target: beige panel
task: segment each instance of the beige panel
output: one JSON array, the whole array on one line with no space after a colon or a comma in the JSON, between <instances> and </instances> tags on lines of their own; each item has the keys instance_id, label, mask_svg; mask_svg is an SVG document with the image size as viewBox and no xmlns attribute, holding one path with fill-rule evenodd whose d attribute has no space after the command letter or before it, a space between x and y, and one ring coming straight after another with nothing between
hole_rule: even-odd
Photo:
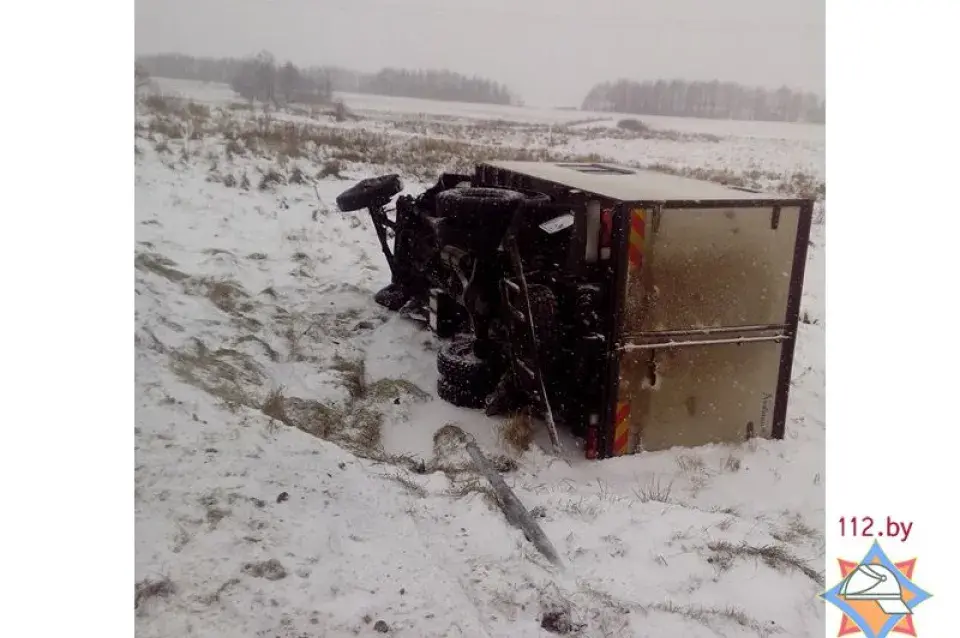
<instances>
[{"instance_id":1,"label":"beige panel","mask_svg":"<svg viewBox=\"0 0 960 638\"><path fill-rule=\"evenodd\" d=\"M799 215L798 206L781 209L778 229L771 228L772 208L690 209L664 209L658 224L648 217L644 258L643 287L633 280L628 283L624 331L627 335L651 331L728 326L775 324L784 323L785 319Z\"/></svg>"},{"instance_id":2,"label":"beige panel","mask_svg":"<svg viewBox=\"0 0 960 638\"><path fill-rule=\"evenodd\" d=\"M661 450L676 446L691 447L711 443L745 441L750 435L771 439L773 414L781 348L777 342L757 342L741 344L715 344L652 350L635 350L623 352L618 401L630 403L631 438L628 452ZM651 367L651 356L656 365Z\"/></svg>"}]
</instances>

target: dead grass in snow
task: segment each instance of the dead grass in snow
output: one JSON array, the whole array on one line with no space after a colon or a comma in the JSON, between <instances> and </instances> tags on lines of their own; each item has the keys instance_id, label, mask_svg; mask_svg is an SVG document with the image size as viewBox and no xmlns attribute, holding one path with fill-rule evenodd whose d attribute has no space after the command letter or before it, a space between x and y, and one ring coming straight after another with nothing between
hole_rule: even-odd
<instances>
[{"instance_id":1,"label":"dead grass in snow","mask_svg":"<svg viewBox=\"0 0 960 638\"><path fill-rule=\"evenodd\" d=\"M781 571L798 571L809 578L822 587L825 583L824 575L810 567L803 561L789 552L785 547L776 545L756 546L743 543L737 545L724 541L719 541L708 544L708 548L714 553L707 561L719 566L721 570L728 569L736 558L752 558L761 560L771 568Z\"/></svg>"},{"instance_id":2,"label":"dead grass in snow","mask_svg":"<svg viewBox=\"0 0 960 638\"><path fill-rule=\"evenodd\" d=\"M179 283L188 279L189 275L175 268L176 262L159 254L154 253L138 252L135 256L135 267L144 272L149 272L160 276L174 283Z\"/></svg>"},{"instance_id":3,"label":"dead grass in snow","mask_svg":"<svg viewBox=\"0 0 960 638\"><path fill-rule=\"evenodd\" d=\"M172 370L181 380L205 391L233 407L245 406L253 407L257 404L251 395L253 390L263 385L266 376L264 371L254 358L247 354L233 349L225 348L210 350L201 339L194 338L192 347L170 352Z\"/></svg>"},{"instance_id":4,"label":"dead grass in snow","mask_svg":"<svg viewBox=\"0 0 960 638\"><path fill-rule=\"evenodd\" d=\"M287 168L290 159L302 159L321 167L316 171L317 179L341 178L344 165L353 163L378 165L420 179L433 179L442 171L471 170L477 162L503 160L535 161L610 162L614 160L595 154L579 154L553 150L575 139L664 139L679 142L718 142L713 135L660 130L647 127L636 130L599 127L579 129L561 125L493 122L461 122L457 123L393 121L385 131L352 129L309 122L293 122L277 120L268 115L255 117L229 109L193 109L189 106L151 103L143 106L144 121L136 131L136 135L159 137L158 151L170 152L169 140L182 139L187 133L196 140L205 137L223 140L225 157L228 161L235 155L251 154L272 159L277 164L261 177L261 190L283 183L306 181L306 173L299 163ZM755 169L737 173L725 168L675 166L663 163L627 162L634 167L707 180L734 187L768 190L771 183L780 193L825 199L825 183L803 172L779 173ZM250 189L249 178L244 174L240 182L241 188ZM409 136L412 126L419 132Z\"/></svg>"},{"instance_id":5,"label":"dead grass in snow","mask_svg":"<svg viewBox=\"0 0 960 638\"><path fill-rule=\"evenodd\" d=\"M607 612L615 618L621 618L630 613L635 612L645 616L656 612L676 615L709 628L718 635L726 635L723 630L725 624L732 623L751 631L761 638L766 638L784 631L779 627L761 622L747 614L743 609L733 606L724 607L697 605L675 602L669 599L651 603L640 603L619 598L588 583L580 586L580 590L566 599L580 603L573 606L573 614L578 606L587 610L579 615L588 618ZM598 618L602 622L611 622L611 618ZM620 628L626 629L625 622Z\"/></svg>"},{"instance_id":6,"label":"dead grass in snow","mask_svg":"<svg viewBox=\"0 0 960 638\"><path fill-rule=\"evenodd\" d=\"M500 424L498 433L501 441L507 444L515 450L522 453L528 450L533 442L534 438L534 432L532 418L528 410L522 410L513 414Z\"/></svg>"},{"instance_id":7,"label":"dead grass in snow","mask_svg":"<svg viewBox=\"0 0 960 638\"><path fill-rule=\"evenodd\" d=\"M176 587L167 575L156 579L145 578L135 584L135 609L139 609L145 601L155 598L166 598L176 593Z\"/></svg>"},{"instance_id":8,"label":"dead grass in snow","mask_svg":"<svg viewBox=\"0 0 960 638\"><path fill-rule=\"evenodd\" d=\"M640 503L656 502L667 503L671 503L671 494L673 483L672 481L666 484L662 483L659 477L652 477L647 483L634 489L634 494Z\"/></svg>"},{"instance_id":9,"label":"dead grass in snow","mask_svg":"<svg viewBox=\"0 0 960 638\"><path fill-rule=\"evenodd\" d=\"M259 407L264 414L285 424L297 428L314 436L336 443L358 455L376 460L388 458L381 449L381 431L383 415L378 405L386 401L398 401L405 397L418 401L426 400L430 395L410 382L397 379L381 379L371 384L367 383L362 359L350 360L338 357L332 369L341 373L349 398L345 404L329 404L313 400L284 396L282 387L271 391Z\"/></svg>"},{"instance_id":10,"label":"dead grass in snow","mask_svg":"<svg viewBox=\"0 0 960 638\"><path fill-rule=\"evenodd\" d=\"M822 532L807 524L799 513L784 512L784 517L778 525L776 530L772 532L772 536L777 540L783 543L792 544L803 542L811 542L817 544L822 544L824 539Z\"/></svg>"}]
</instances>

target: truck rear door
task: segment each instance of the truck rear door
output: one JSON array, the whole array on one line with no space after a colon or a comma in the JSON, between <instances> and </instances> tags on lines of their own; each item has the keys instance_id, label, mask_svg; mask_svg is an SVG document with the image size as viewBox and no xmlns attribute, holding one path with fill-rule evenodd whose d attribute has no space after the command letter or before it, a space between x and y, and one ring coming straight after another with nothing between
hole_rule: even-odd
<instances>
[{"instance_id":1,"label":"truck rear door","mask_svg":"<svg viewBox=\"0 0 960 638\"><path fill-rule=\"evenodd\" d=\"M748 201L720 206L624 206L625 222L621 235L617 322L619 334L613 353L606 450L608 456L711 443L742 441L750 437L781 438L783 434L811 212L809 201L787 205L759 205Z\"/></svg>"}]
</instances>

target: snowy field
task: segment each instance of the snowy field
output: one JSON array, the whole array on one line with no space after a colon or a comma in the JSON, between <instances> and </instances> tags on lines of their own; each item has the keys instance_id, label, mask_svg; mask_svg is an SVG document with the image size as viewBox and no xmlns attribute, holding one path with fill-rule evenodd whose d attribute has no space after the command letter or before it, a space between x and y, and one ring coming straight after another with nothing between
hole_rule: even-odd
<instances>
[{"instance_id":1,"label":"snowy field","mask_svg":"<svg viewBox=\"0 0 960 638\"><path fill-rule=\"evenodd\" d=\"M371 294L389 280L371 225L363 215L337 213L333 198L357 179L388 171L402 171L408 191L416 191L456 158L596 156L712 177L726 176L791 192L820 186L824 178L822 130L786 125L643 119L654 131L641 138L625 135L610 114L512 109L345 95L356 118L338 122L318 109L273 114L241 107L225 87L159 80L161 90L196 102L152 98L138 104L136 139L136 628L139 636L306 637L368 636L517 638L556 635L541 627L544 618L567 618L569 635L599 637L819 636L823 633L824 499L824 226L813 230L786 440L662 452L592 463L567 439L568 457L551 460L541 432L528 450L517 450L499 435L504 422L436 399L436 338L374 304ZM505 519L442 427L453 422L464 429L507 470L503 477L537 516L568 568L552 569Z\"/></svg>"},{"instance_id":2,"label":"snowy field","mask_svg":"<svg viewBox=\"0 0 960 638\"><path fill-rule=\"evenodd\" d=\"M421 99L391 97L367 94L339 93L335 96L345 101L356 111L396 114L448 116L487 120L497 119L539 124L558 124L594 119L603 122L612 122L637 115L575 110L434 101ZM690 132L711 133L723 136L737 136L810 142L824 145L824 126L815 124L771 122L733 121L659 116L642 116L643 120L659 128ZM166 94L180 94L205 103L229 103L238 99L228 85L216 83L199 83L195 81L155 78L158 88Z\"/></svg>"}]
</instances>

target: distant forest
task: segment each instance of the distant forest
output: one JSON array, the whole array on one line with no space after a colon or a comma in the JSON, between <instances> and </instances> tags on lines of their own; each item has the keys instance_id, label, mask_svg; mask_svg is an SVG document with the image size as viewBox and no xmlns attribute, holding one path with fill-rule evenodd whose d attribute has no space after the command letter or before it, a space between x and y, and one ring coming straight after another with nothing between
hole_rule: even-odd
<instances>
[{"instance_id":1,"label":"distant forest","mask_svg":"<svg viewBox=\"0 0 960 638\"><path fill-rule=\"evenodd\" d=\"M693 82L675 79L640 82L622 80L598 84L591 89L582 105L582 110L605 111L639 114L724 119L825 123L825 101L814 93L794 91L784 86L776 90L746 87L732 82Z\"/></svg>"},{"instance_id":2,"label":"distant forest","mask_svg":"<svg viewBox=\"0 0 960 638\"><path fill-rule=\"evenodd\" d=\"M237 94L246 99L277 103L282 102L321 103L329 102L331 97L331 85L328 75L322 67L301 68L288 61L280 65L270 52L263 52L246 58L201 58L178 54L162 54L137 57L136 62L150 76L229 84Z\"/></svg>"},{"instance_id":3,"label":"distant forest","mask_svg":"<svg viewBox=\"0 0 960 638\"><path fill-rule=\"evenodd\" d=\"M498 104L515 104L519 101L504 85L479 77L470 77L446 70L410 70L386 68L376 73L364 73L338 67L316 66L299 68L289 62L279 66L268 51L246 58L201 58L179 54L166 54L138 56L137 61L150 76L223 83L229 84L244 97L275 100L282 93L291 98L306 96L313 99L297 101L316 101L329 100L332 91L341 91L436 100Z\"/></svg>"},{"instance_id":4,"label":"distant forest","mask_svg":"<svg viewBox=\"0 0 960 638\"><path fill-rule=\"evenodd\" d=\"M366 74L339 69L332 75L334 90L402 97L421 98L425 99L507 105L520 103L506 86L490 80L476 76L470 77L446 70L411 70L391 68L385 68L374 74Z\"/></svg>"},{"instance_id":5,"label":"distant forest","mask_svg":"<svg viewBox=\"0 0 960 638\"><path fill-rule=\"evenodd\" d=\"M137 56L137 63L151 76L229 84L239 94L246 98L268 101L328 102L335 91L448 101L511 105L522 105L521 99L504 85L482 77L468 76L445 70L414 70L385 68L375 73L366 73L335 66L298 67L290 62L280 65L268 51L244 58L207 58L176 54ZM582 103L582 110L719 119L825 123L825 101L814 93L797 91L784 87L774 90L750 87L730 82L694 82L676 79L638 82L624 79L594 85Z\"/></svg>"}]
</instances>

